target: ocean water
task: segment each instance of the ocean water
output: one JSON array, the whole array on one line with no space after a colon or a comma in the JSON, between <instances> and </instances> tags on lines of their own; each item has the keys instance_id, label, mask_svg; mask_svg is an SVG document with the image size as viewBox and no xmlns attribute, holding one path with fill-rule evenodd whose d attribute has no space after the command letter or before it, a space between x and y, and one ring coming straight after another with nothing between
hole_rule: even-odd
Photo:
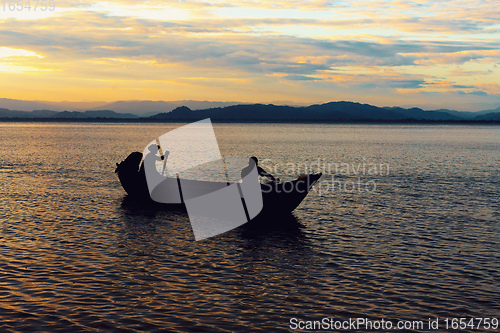
<instances>
[{"instance_id":1,"label":"ocean water","mask_svg":"<svg viewBox=\"0 0 500 333\"><path fill-rule=\"evenodd\" d=\"M439 331L445 331L445 319L500 318L500 172L500 126L223 124L213 125L223 155L258 156L264 167L286 181L302 173L322 171L325 176L292 215L268 221L266 228L242 228L196 243L186 214L138 204L128 201L113 168L132 151L141 151L149 141L181 124L0 123L0 331L92 332L101 331L233 332L265 332L290 331L293 322L364 318L373 321L422 321L427 329L429 319L439 318ZM484 326L464 328L461 332L489 331ZM423 331L417 326L405 331Z\"/></svg>"}]
</instances>

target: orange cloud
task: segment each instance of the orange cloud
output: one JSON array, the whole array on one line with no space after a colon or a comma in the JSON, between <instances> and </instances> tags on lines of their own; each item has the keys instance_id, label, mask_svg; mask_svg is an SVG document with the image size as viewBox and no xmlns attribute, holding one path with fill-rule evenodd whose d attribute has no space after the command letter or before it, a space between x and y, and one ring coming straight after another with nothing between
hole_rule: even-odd
<instances>
[{"instance_id":1,"label":"orange cloud","mask_svg":"<svg viewBox=\"0 0 500 333\"><path fill-rule=\"evenodd\" d=\"M324 1L278 1L270 2L245 0L232 3L221 1L146 1L117 0L106 2L74 1L57 1L58 11L51 18L0 19L0 44L10 50L23 50L24 54L13 54L4 58L0 48L0 90L9 96L43 99L167 99L172 96L188 99L213 99L255 101L294 100L298 102L325 101L337 96L348 96L378 101L403 98L418 100L422 92L485 91L489 96L475 95L493 103L497 101L498 87L489 83L499 76L495 64L500 63L499 39L495 32L498 27L498 3L491 1L374 1L339 3ZM449 65L465 67L453 70ZM158 18L162 14L168 11L169 15ZM477 68L470 64L481 64Z\"/></svg>"}]
</instances>

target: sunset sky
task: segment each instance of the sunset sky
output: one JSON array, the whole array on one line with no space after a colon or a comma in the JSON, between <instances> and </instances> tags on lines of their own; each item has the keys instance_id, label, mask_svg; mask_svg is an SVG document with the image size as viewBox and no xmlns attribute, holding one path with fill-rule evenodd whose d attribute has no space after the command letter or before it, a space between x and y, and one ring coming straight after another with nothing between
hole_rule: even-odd
<instances>
[{"instance_id":1,"label":"sunset sky","mask_svg":"<svg viewBox=\"0 0 500 333\"><path fill-rule=\"evenodd\" d=\"M318 1L284 0L266 1L200 1L196 0L156 1L119 0L106 2L55 0L47 3L55 6L55 11L34 10L35 1L31 1L31 10L12 11L0 0L0 98L54 101L178 100L186 99L215 101L313 103L346 100L384 106L392 105L455 108L459 110L477 110L500 106L500 1L492 1Z\"/></svg>"}]
</instances>

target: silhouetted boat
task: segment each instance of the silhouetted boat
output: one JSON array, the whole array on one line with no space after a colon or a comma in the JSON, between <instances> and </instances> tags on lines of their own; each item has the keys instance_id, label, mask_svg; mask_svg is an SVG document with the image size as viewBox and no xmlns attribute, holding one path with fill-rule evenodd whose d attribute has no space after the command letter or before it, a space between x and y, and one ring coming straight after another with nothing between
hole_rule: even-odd
<instances>
[{"instance_id":1,"label":"silhouetted boat","mask_svg":"<svg viewBox=\"0 0 500 333\"><path fill-rule=\"evenodd\" d=\"M301 175L295 180L281 183L277 182L266 183L261 185L263 200L263 208L259 216L264 215L290 213L300 204L307 195L313 186L320 178L322 174L317 174ZM144 168L141 167L142 153L138 152L132 152L122 163L117 163L116 172L123 187L131 199L139 201L151 201L148 189ZM197 181L193 181L193 186L199 186L204 182ZM181 204L167 204L171 206L185 206L182 202Z\"/></svg>"}]
</instances>

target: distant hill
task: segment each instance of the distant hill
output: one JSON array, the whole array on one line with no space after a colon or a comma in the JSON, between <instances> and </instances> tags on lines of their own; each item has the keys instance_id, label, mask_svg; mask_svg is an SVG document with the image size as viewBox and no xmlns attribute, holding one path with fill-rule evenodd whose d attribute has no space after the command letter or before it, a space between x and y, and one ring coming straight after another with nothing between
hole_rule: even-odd
<instances>
[{"instance_id":1,"label":"distant hill","mask_svg":"<svg viewBox=\"0 0 500 333\"><path fill-rule=\"evenodd\" d=\"M107 109L109 108L98 107L110 103L102 102L73 102L65 101L61 102L41 101L30 101L4 98L0 98L0 108L3 108L11 110L24 111L45 110L58 111L72 110L73 111L83 111L93 109L100 110Z\"/></svg>"},{"instance_id":2,"label":"distant hill","mask_svg":"<svg viewBox=\"0 0 500 333\"><path fill-rule=\"evenodd\" d=\"M3 108L11 110L27 111L40 110L47 109L45 110L63 111L68 108L51 105L47 103L32 101L27 101L14 99L0 98L0 108Z\"/></svg>"},{"instance_id":3,"label":"distant hill","mask_svg":"<svg viewBox=\"0 0 500 333\"><path fill-rule=\"evenodd\" d=\"M211 118L215 120L266 120L307 119L307 115L303 114L302 117L297 117L301 114L295 108L286 106L281 106L257 104L251 104L247 105L243 105L229 106L221 108L215 108L193 111L189 108L185 106L179 107L170 112L166 112L155 115L150 118L155 119L187 119L191 120L198 119Z\"/></svg>"},{"instance_id":4,"label":"distant hill","mask_svg":"<svg viewBox=\"0 0 500 333\"><path fill-rule=\"evenodd\" d=\"M435 111L441 111L446 112L452 115L454 115L462 119L473 119L480 115L497 112L500 112L500 107L495 110L485 110L473 112L462 111L448 110L447 109L437 110Z\"/></svg>"},{"instance_id":5,"label":"distant hill","mask_svg":"<svg viewBox=\"0 0 500 333\"><path fill-rule=\"evenodd\" d=\"M268 104L242 104L208 108L199 110L193 110L187 106L171 107L175 104L161 101L138 101L136 102L116 102L108 105L121 110L121 113L111 109L105 109L81 111L56 111L48 109L43 109L31 111L22 111L5 108L0 109L0 118L19 119L104 119L128 119L140 121L191 121L209 118L215 121L283 121L300 122L317 121L321 122L342 121L418 121L499 121L500 108L478 112L461 112L450 110L436 110L426 111L419 108L381 107L348 101L332 102L307 106L292 106ZM159 112L150 116L146 115L139 116L132 113L124 113L125 110L140 108L150 111L162 107L173 110ZM199 102L191 101L193 105L204 105L202 103L211 103L216 106L218 102Z\"/></svg>"},{"instance_id":6,"label":"distant hill","mask_svg":"<svg viewBox=\"0 0 500 333\"><path fill-rule=\"evenodd\" d=\"M397 107L389 108L382 108L366 104L345 101L341 102L333 102L302 107L282 106L258 104L237 105L220 108L215 108L193 111L186 107L177 108L170 112L165 112L152 116L151 119L160 120L176 119L179 120L193 120L206 118L210 118L214 120L234 120L257 121L276 120L299 121L373 121L420 120L439 121L463 120L463 118L453 115L443 111L425 111L417 108L405 109Z\"/></svg>"},{"instance_id":7,"label":"distant hill","mask_svg":"<svg viewBox=\"0 0 500 333\"><path fill-rule=\"evenodd\" d=\"M51 109L64 111L65 110L82 111L94 109L107 109L102 107L104 105L109 104L109 102L100 101L86 102L77 102L67 101L57 102L47 101L45 102L41 101L37 101L51 106ZM56 106L56 108L53 107Z\"/></svg>"},{"instance_id":8,"label":"distant hill","mask_svg":"<svg viewBox=\"0 0 500 333\"><path fill-rule=\"evenodd\" d=\"M110 110L91 110L83 112L73 111L74 112L64 111L59 113L53 116L53 118L108 118L106 119L116 118L125 119L138 118L138 116L133 114L125 113L118 113L114 111Z\"/></svg>"},{"instance_id":9,"label":"distant hill","mask_svg":"<svg viewBox=\"0 0 500 333\"><path fill-rule=\"evenodd\" d=\"M493 121L500 121L500 112L493 112L491 113L483 114L478 116L473 119L475 120L482 120Z\"/></svg>"},{"instance_id":10,"label":"distant hill","mask_svg":"<svg viewBox=\"0 0 500 333\"><path fill-rule=\"evenodd\" d=\"M180 106L186 106L194 110L211 108L216 107L222 107L237 104L237 102L217 102L203 101L185 100L183 101L171 101L167 102L163 101L119 101L93 108L94 109L104 109L113 110L119 113L130 113L142 116L149 116L165 112L169 112Z\"/></svg>"},{"instance_id":11,"label":"distant hill","mask_svg":"<svg viewBox=\"0 0 500 333\"><path fill-rule=\"evenodd\" d=\"M184 100L180 101L175 101L169 102L179 106L186 106L192 110L199 110L211 108L223 107L235 105L244 104L245 103L237 102L226 102L206 101Z\"/></svg>"},{"instance_id":12,"label":"distant hill","mask_svg":"<svg viewBox=\"0 0 500 333\"><path fill-rule=\"evenodd\" d=\"M135 114L141 116L147 116L163 112L167 112L175 109L178 105L169 102L161 101L119 101L94 108L92 110L104 109L108 110L112 110L118 113L128 113Z\"/></svg>"},{"instance_id":13,"label":"distant hill","mask_svg":"<svg viewBox=\"0 0 500 333\"><path fill-rule=\"evenodd\" d=\"M110 110L94 110L82 112L76 111L61 111L61 112L49 110L35 110L30 112L26 111L11 110L5 109L0 109L0 118L7 118L11 119L15 118L20 119L95 119L99 118L106 119L127 119L138 118L138 115L117 113Z\"/></svg>"},{"instance_id":14,"label":"distant hill","mask_svg":"<svg viewBox=\"0 0 500 333\"><path fill-rule=\"evenodd\" d=\"M0 98L0 108L21 111L47 110L60 111L75 111L98 110L112 110L118 113L128 113L143 116L149 116L163 112L168 112L180 106L186 106L194 110L242 104L238 102L225 102L203 101L188 100L170 101L118 101L110 103L108 102L76 102L64 101L60 102L42 101L30 101L4 98Z\"/></svg>"},{"instance_id":15,"label":"distant hill","mask_svg":"<svg viewBox=\"0 0 500 333\"><path fill-rule=\"evenodd\" d=\"M428 120L455 120L466 119L454 114L442 110L425 111L419 108L413 108L407 109L396 107L388 108L388 109L397 113L404 116L404 119Z\"/></svg>"},{"instance_id":16,"label":"distant hill","mask_svg":"<svg viewBox=\"0 0 500 333\"><path fill-rule=\"evenodd\" d=\"M28 113L26 113L26 116L33 118L49 118L54 117L60 113L61 112L49 110L35 110Z\"/></svg>"}]
</instances>

